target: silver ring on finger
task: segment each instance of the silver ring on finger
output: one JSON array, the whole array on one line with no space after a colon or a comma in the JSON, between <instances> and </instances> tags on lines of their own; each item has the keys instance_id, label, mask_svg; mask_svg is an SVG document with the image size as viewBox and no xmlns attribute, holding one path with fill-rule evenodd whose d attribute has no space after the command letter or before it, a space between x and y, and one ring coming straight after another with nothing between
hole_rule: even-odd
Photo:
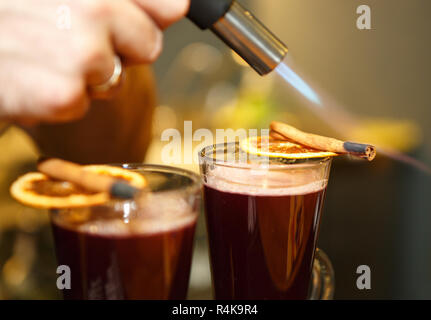
<instances>
[{"instance_id":1,"label":"silver ring on finger","mask_svg":"<svg viewBox=\"0 0 431 320\"><path fill-rule=\"evenodd\" d=\"M95 97L100 96L108 92L113 88L117 86L121 81L122 76L123 72L123 68L121 60L117 55L115 55L114 60L114 70L111 76L105 83L98 85L93 85L89 86L90 95Z\"/></svg>"}]
</instances>

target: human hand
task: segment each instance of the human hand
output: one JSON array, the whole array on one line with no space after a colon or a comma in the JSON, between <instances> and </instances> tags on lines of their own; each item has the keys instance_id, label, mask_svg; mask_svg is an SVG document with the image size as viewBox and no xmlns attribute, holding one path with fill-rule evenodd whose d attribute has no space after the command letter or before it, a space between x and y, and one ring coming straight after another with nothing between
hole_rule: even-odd
<instances>
[{"instance_id":1,"label":"human hand","mask_svg":"<svg viewBox=\"0 0 431 320\"><path fill-rule=\"evenodd\" d=\"M185 15L189 5L189 0L31 0L0 0L0 118L14 120L22 123L41 122L63 122L78 119L86 113L89 103L88 87L103 84L111 77L114 67L114 58L117 54L125 64L140 64L153 62L160 54L162 47L162 30Z\"/></svg>"}]
</instances>

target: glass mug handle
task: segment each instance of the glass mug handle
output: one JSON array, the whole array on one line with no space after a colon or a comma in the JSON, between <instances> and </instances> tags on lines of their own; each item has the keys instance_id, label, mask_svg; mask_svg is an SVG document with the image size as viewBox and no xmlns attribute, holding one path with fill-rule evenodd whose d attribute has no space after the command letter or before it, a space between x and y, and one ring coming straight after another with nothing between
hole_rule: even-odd
<instances>
[{"instance_id":1,"label":"glass mug handle","mask_svg":"<svg viewBox=\"0 0 431 320\"><path fill-rule=\"evenodd\" d=\"M323 251L316 247L315 257L313 267L309 300L329 300L333 299L335 286L335 279L334 270L332 265L327 255Z\"/></svg>"}]
</instances>

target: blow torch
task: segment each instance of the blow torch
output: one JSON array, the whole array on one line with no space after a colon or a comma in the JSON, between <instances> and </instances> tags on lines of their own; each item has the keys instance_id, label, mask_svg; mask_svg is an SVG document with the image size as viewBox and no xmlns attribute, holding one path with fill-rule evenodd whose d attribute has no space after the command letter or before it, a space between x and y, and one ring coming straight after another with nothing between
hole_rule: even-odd
<instances>
[{"instance_id":1,"label":"blow torch","mask_svg":"<svg viewBox=\"0 0 431 320\"><path fill-rule=\"evenodd\" d=\"M288 51L286 46L248 10L234 0L191 0L190 8L187 17L198 26L202 30L209 29L213 32L224 42L248 63L254 69L261 75L267 74L276 68L283 60Z\"/></svg>"}]
</instances>

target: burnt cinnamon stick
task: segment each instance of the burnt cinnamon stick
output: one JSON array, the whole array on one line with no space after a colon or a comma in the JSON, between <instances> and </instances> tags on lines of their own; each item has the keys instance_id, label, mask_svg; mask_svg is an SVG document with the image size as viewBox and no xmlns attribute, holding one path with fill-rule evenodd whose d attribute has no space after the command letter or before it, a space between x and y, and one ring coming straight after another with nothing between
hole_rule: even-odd
<instances>
[{"instance_id":1,"label":"burnt cinnamon stick","mask_svg":"<svg viewBox=\"0 0 431 320\"><path fill-rule=\"evenodd\" d=\"M347 142L332 138L309 133L304 132L284 123L276 121L272 121L270 125L271 130L270 134L273 138L283 140L289 140L318 150L327 151L344 154L350 154L372 161L376 155L376 149L373 145L350 142Z\"/></svg>"},{"instance_id":2,"label":"burnt cinnamon stick","mask_svg":"<svg viewBox=\"0 0 431 320\"><path fill-rule=\"evenodd\" d=\"M68 181L80 186L90 191L99 192L108 192L111 196L119 198L128 199L133 198L139 189L132 186L126 182L106 175L102 175L82 169L84 168L77 164L64 160L53 158L43 158L38 161L37 169L41 172L52 178L65 181Z\"/></svg>"}]
</instances>

